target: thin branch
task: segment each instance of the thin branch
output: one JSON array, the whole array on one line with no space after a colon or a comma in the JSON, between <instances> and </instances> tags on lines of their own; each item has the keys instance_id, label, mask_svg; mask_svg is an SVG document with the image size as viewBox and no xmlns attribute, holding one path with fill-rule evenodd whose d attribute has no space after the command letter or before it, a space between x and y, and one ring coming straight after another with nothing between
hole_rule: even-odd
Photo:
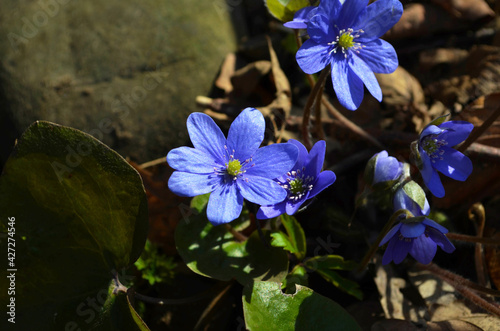
<instances>
[{"instance_id":1,"label":"thin branch","mask_svg":"<svg viewBox=\"0 0 500 331\"><path fill-rule=\"evenodd\" d=\"M465 142L460 145L457 149L458 150L462 152L463 152L476 140L487 130L500 115L500 107L498 107L483 123L480 127L472 131L472 132L466 140Z\"/></svg>"},{"instance_id":2,"label":"thin branch","mask_svg":"<svg viewBox=\"0 0 500 331\"><path fill-rule=\"evenodd\" d=\"M446 235L449 239L454 240L467 242L476 243L480 243L484 245L494 246L498 246L500 245L500 241L498 239L492 238L488 238L473 236L455 233L447 233Z\"/></svg>"},{"instance_id":3,"label":"thin branch","mask_svg":"<svg viewBox=\"0 0 500 331\"><path fill-rule=\"evenodd\" d=\"M144 169L153 166L158 165L164 163L166 163L166 158L164 155L163 157L150 161L144 163L140 165L139 166Z\"/></svg>"}]
</instances>

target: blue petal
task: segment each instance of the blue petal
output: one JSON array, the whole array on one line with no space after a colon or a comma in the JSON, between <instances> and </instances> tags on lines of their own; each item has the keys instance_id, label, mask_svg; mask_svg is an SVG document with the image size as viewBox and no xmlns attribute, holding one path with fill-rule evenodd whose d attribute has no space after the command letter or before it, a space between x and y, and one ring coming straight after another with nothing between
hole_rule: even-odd
<instances>
[{"instance_id":1,"label":"blue petal","mask_svg":"<svg viewBox=\"0 0 500 331\"><path fill-rule=\"evenodd\" d=\"M234 149L234 158L239 160L242 162L250 158L259 147L264 138L265 122L263 115L260 111L250 107L243 110L236 118L231 125L228 133L227 144L230 154Z\"/></svg>"},{"instance_id":2,"label":"blue petal","mask_svg":"<svg viewBox=\"0 0 500 331\"><path fill-rule=\"evenodd\" d=\"M214 167L218 168L224 165L218 163L212 157L212 156L198 149L187 147L180 147L170 151L167 156L167 162L173 169L186 172L203 174L214 173Z\"/></svg>"},{"instance_id":3,"label":"blue petal","mask_svg":"<svg viewBox=\"0 0 500 331\"><path fill-rule=\"evenodd\" d=\"M242 196L246 199L254 203L261 205L272 205L280 202L284 200L287 195L287 191L280 186L274 181L270 179L256 176L247 175L242 179L237 179L237 184L240 190Z\"/></svg>"},{"instance_id":4,"label":"blue petal","mask_svg":"<svg viewBox=\"0 0 500 331\"><path fill-rule=\"evenodd\" d=\"M319 140L321 141L316 142L309 153L306 159L306 175L310 176L315 177L320 173L324 163L326 147L326 142L323 140Z\"/></svg>"},{"instance_id":5,"label":"blue petal","mask_svg":"<svg viewBox=\"0 0 500 331\"><path fill-rule=\"evenodd\" d=\"M329 18L333 22L337 21L338 17L339 14L342 8L342 3L338 0L331 0L327 1L321 1L318 7L318 9L317 14L321 14Z\"/></svg>"},{"instance_id":6,"label":"blue petal","mask_svg":"<svg viewBox=\"0 0 500 331\"><path fill-rule=\"evenodd\" d=\"M297 212L300 207L306 200L307 199L303 198L296 201L292 201L287 199L286 202L285 209L287 214L289 215L293 215Z\"/></svg>"},{"instance_id":7,"label":"blue petal","mask_svg":"<svg viewBox=\"0 0 500 331\"><path fill-rule=\"evenodd\" d=\"M393 251L393 259L395 264L398 264L402 262L406 257L412 246L414 240L412 239L401 239L399 236L395 243Z\"/></svg>"},{"instance_id":8,"label":"blue petal","mask_svg":"<svg viewBox=\"0 0 500 331\"><path fill-rule=\"evenodd\" d=\"M363 82L352 71L347 64L343 54L338 54L332 64L332 74L331 72L333 86L338 99L341 105L347 109L352 110L356 110L361 104L364 94Z\"/></svg>"},{"instance_id":9,"label":"blue petal","mask_svg":"<svg viewBox=\"0 0 500 331\"><path fill-rule=\"evenodd\" d=\"M231 222L240 215L243 205L243 198L238 190L237 186L233 184L223 185L218 187L210 196L207 208L207 219L214 225L218 225Z\"/></svg>"},{"instance_id":10,"label":"blue petal","mask_svg":"<svg viewBox=\"0 0 500 331\"><path fill-rule=\"evenodd\" d=\"M327 170L322 172L317 176L317 177L312 189L309 193L308 197L307 198L309 199L315 196L329 186L335 182L336 178L336 176L334 172Z\"/></svg>"},{"instance_id":11,"label":"blue petal","mask_svg":"<svg viewBox=\"0 0 500 331\"><path fill-rule=\"evenodd\" d=\"M335 40L338 33L338 29L331 23L332 21L330 17L319 14L312 17L309 22L307 29L308 35L310 36L310 40L314 41L315 43L325 45ZM331 49L333 49L333 46L327 46Z\"/></svg>"},{"instance_id":12,"label":"blue petal","mask_svg":"<svg viewBox=\"0 0 500 331\"><path fill-rule=\"evenodd\" d=\"M221 179L212 175L204 174L195 174L184 172L176 171L173 172L168 181L168 186L171 191L176 194L180 196L193 197L199 195L205 194L211 192L219 185L220 185Z\"/></svg>"},{"instance_id":13,"label":"blue petal","mask_svg":"<svg viewBox=\"0 0 500 331\"><path fill-rule=\"evenodd\" d=\"M409 197L406 193L403 188L399 188L394 195L393 200L394 211L398 210L403 209L409 210L415 217L427 215L430 211L430 207L426 198L424 204L424 209L422 210L418 204Z\"/></svg>"},{"instance_id":14,"label":"blue petal","mask_svg":"<svg viewBox=\"0 0 500 331\"><path fill-rule=\"evenodd\" d=\"M437 230L430 228L428 232L431 239L447 253L451 253L455 250L455 246L450 242L446 236Z\"/></svg>"},{"instance_id":15,"label":"blue petal","mask_svg":"<svg viewBox=\"0 0 500 331\"><path fill-rule=\"evenodd\" d=\"M394 248L398 239L396 238L392 238L392 240L390 240L388 245L383 256L382 263L384 265L386 265L390 263L393 259Z\"/></svg>"},{"instance_id":16,"label":"blue petal","mask_svg":"<svg viewBox=\"0 0 500 331\"><path fill-rule=\"evenodd\" d=\"M319 44L309 39L303 44L296 54L296 59L298 64L303 71L308 74L313 74L322 70L329 64L331 60L330 51L333 47L325 44Z\"/></svg>"},{"instance_id":17,"label":"blue petal","mask_svg":"<svg viewBox=\"0 0 500 331\"><path fill-rule=\"evenodd\" d=\"M426 217L422 223L439 231L442 233L448 233L448 230L444 227L432 220L427 218Z\"/></svg>"},{"instance_id":18,"label":"blue petal","mask_svg":"<svg viewBox=\"0 0 500 331\"><path fill-rule=\"evenodd\" d=\"M268 219L273 218L285 213L286 212L285 207L286 202L284 201L274 205L265 206L261 206L257 212L256 217L258 219Z\"/></svg>"},{"instance_id":19,"label":"blue petal","mask_svg":"<svg viewBox=\"0 0 500 331\"><path fill-rule=\"evenodd\" d=\"M474 128L474 125L468 122L464 121L447 121L438 126L442 129L446 129L438 138L448 142L448 146L452 147L460 143L466 139Z\"/></svg>"},{"instance_id":20,"label":"blue petal","mask_svg":"<svg viewBox=\"0 0 500 331\"><path fill-rule=\"evenodd\" d=\"M370 41L381 36L400 20L403 12L403 6L399 0L378 0L368 6L365 11L361 12L353 25L353 30L363 29L364 31L356 41L363 42Z\"/></svg>"},{"instance_id":21,"label":"blue petal","mask_svg":"<svg viewBox=\"0 0 500 331\"><path fill-rule=\"evenodd\" d=\"M385 41L380 39L377 39L363 44L363 48L359 50L357 54L366 64L373 72L378 73L392 73L397 69L398 65L398 59L397 54L392 45Z\"/></svg>"},{"instance_id":22,"label":"blue petal","mask_svg":"<svg viewBox=\"0 0 500 331\"><path fill-rule=\"evenodd\" d=\"M381 242L380 241L379 247L383 245L392 238L394 237L399 230L402 225L402 223L399 223L391 229L384 237Z\"/></svg>"},{"instance_id":23,"label":"blue petal","mask_svg":"<svg viewBox=\"0 0 500 331\"><path fill-rule=\"evenodd\" d=\"M245 170L246 174L252 176L258 176L270 179L274 179L290 171L295 164L296 163L299 151L297 147L294 144L283 143L279 144L275 144L259 148L254 155L251 164L255 165Z\"/></svg>"},{"instance_id":24,"label":"blue petal","mask_svg":"<svg viewBox=\"0 0 500 331\"><path fill-rule=\"evenodd\" d=\"M338 25L340 29L346 29L352 27L355 19L360 15L362 11L366 10L369 0L345 0L342 6L342 8L339 14L338 21Z\"/></svg>"},{"instance_id":25,"label":"blue petal","mask_svg":"<svg viewBox=\"0 0 500 331\"><path fill-rule=\"evenodd\" d=\"M437 246L435 242L430 238L425 236L424 234L419 237L414 239L412 247L410 253L417 261L423 264L427 264L431 262L435 255L437 250Z\"/></svg>"},{"instance_id":26,"label":"blue petal","mask_svg":"<svg viewBox=\"0 0 500 331\"><path fill-rule=\"evenodd\" d=\"M361 59L354 53L352 53L351 61L349 61L349 65L353 72L362 80L364 84L375 99L376 99L380 102L382 99L382 92L377 80L373 72L365 62Z\"/></svg>"},{"instance_id":27,"label":"blue petal","mask_svg":"<svg viewBox=\"0 0 500 331\"><path fill-rule=\"evenodd\" d=\"M226 139L220 129L208 115L201 113L192 113L188 118L187 123L187 127L191 142L195 148L205 152L210 155L216 160L222 160L225 154L224 147L226 143Z\"/></svg>"},{"instance_id":28,"label":"blue petal","mask_svg":"<svg viewBox=\"0 0 500 331\"><path fill-rule=\"evenodd\" d=\"M434 196L441 198L445 196L445 191L439 176L437 172L434 168L426 152L425 152L419 147L421 157L423 164L422 168L420 169L424 183Z\"/></svg>"},{"instance_id":29,"label":"blue petal","mask_svg":"<svg viewBox=\"0 0 500 331\"><path fill-rule=\"evenodd\" d=\"M440 148L445 152L441 156L443 160L436 159L434 166L436 169L445 175L456 180L465 181L471 173L473 169L473 165L469 158L460 152L452 148L445 146Z\"/></svg>"},{"instance_id":30,"label":"blue petal","mask_svg":"<svg viewBox=\"0 0 500 331\"><path fill-rule=\"evenodd\" d=\"M375 167L374 172L373 184L397 179L402 173L402 163L398 161L395 157L388 156L387 151L383 151L379 153L376 159Z\"/></svg>"},{"instance_id":31,"label":"blue petal","mask_svg":"<svg viewBox=\"0 0 500 331\"><path fill-rule=\"evenodd\" d=\"M308 152L304 145L298 141L294 139L289 139L288 142L294 145L298 148L299 152L298 157L296 163L292 168L292 170L296 170L302 168L306 162L308 156Z\"/></svg>"},{"instance_id":32,"label":"blue petal","mask_svg":"<svg viewBox=\"0 0 500 331\"><path fill-rule=\"evenodd\" d=\"M426 227L422 222L416 222L414 223L403 223L400 229L401 234L406 238L416 238L424 234Z\"/></svg>"},{"instance_id":33,"label":"blue petal","mask_svg":"<svg viewBox=\"0 0 500 331\"><path fill-rule=\"evenodd\" d=\"M429 135L437 135L443 132L443 129L441 129L438 127L434 125L429 125L425 127L420 134L419 142L420 141L424 140L422 139Z\"/></svg>"},{"instance_id":34,"label":"blue petal","mask_svg":"<svg viewBox=\"0 0 500 331\"><path fill-rule=\"evenodd\" d=\"M307 28L307 24L312 16L316 13L318 7L314 6L308 6L299 10L295 13L293 21L288 22L284 23L284 26L289 28L296 29L305 29Z\"/></svg>"}]
</instances>

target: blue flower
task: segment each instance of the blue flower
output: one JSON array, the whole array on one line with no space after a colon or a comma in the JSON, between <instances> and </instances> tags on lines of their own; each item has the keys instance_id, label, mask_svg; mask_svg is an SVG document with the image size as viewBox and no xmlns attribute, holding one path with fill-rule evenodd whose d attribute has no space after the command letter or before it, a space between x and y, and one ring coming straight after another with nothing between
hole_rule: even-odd
<instances>
[{"instance_id":1,"label":"blue flower","mask_svg":"<svg viewBox=\"0 0 500 331\"><path fill-rule=\"evenodd\" d=\"M290 139L287 144L298 147L299 153L297 161L293 167L293 171L285 172L275 180L288 192L285 200L278 203L265 205L261 206L256 215L257 219L264 219L276 217L284 213L292 216L306 200L311 199L327 187L334 183L336 176L332 171L321 171L324 161L326 145L325 141L318 141L308 153L306 148L298 140Z\"/></svg>"},{"instance_id":2,"label":"blue flower","mask_svg":"<svg viewBox=\"0 0 500 331\"><path fill-rule=\"evenodd\" d=\"M265 123L263 115L257 110L252 108L246 108L234 121L229 130L227 140L219 128L209 116L202 113L192 113L187 120L187 126L190 138L194 148L186 147L181 147L171 150L167 156L167 163L176 170L171 176L168 182L169 189L177 195L191 197L211 192L207 208L207 218L214 225L231 222L241 214L244 199L263 205L277 203L284 200L287 195L287 191L277 184L273 179L290 170L297 160L298 154L298 148L291 144L275 144L259 148L264 138Z\"/></svg>"},{"instance_id":3,"label":"blue flower","mask_svg":"<svg viewBox=\"0 0 500 331\"><path fill-rule=\"evenodd\" d=\"M296 29L306 29L310 18L315 15L316 11L317 11L318 7L314 6L308 6L299 10L295 13L294 18L292 21L284 23L284 26L289 28Z\"/></svg>"},{"instance_id":4,"label":"blue flower","mask_svg":"<svg viewBox=\"0 0 500 331\"><path fill-rule=\"evenodd\" d=\"M312 74L320 71L331 63L331 73L334 90L340 103L347 109L354 110L360 106L364 95L364 84L368 90L378 101L382 101L382 93L374 73L391 73L398 67L398 60L394 48L384 40L378 39L399 20L404 9L398 0L379 0L367 6L369 0L345 0L343 4L338 0L327 0L321 2L315 15L308 20L307 31L310 37L297 52L296 57L298 64L305 73Z\"/></svg>"},{"instance_id":5,"label":"blue flower","mask_svg":"<svg viewBox=\"0 0 500 331\"><path fill-rule=\"evenodd\" d=\"M420 170L424 182L434 196L441 198L446 194L437 171L453 179L461 181L465 181L471 173L473 168L472 163L468 157L451 147L456 145L465 140L469 135L473 128L471 123L463 121L450 121L437 125L428 125L421 133L418 142L417 164Z\"/></svg>"},{"instance_id":6,"label":"blue flower","mask_svg":"<svg viewBox=\"0 0 500 331\"><path fill-rule=\"evenodd\" d=\"M423 264L427 264L431 262L437 251L437 246L440 246L445 252L450 253L454 251L455 247L447 238L444 234L448 232L447 229L426 217L429 213L430 209L427 199L425 201L425 205L423 209L405 193L403 189L399 189L394 196L394 210L406 209L412 213L415 217L402 220L399 224L392 228L382 240L379 246L381 246L388 242L388 245L382 259L383 266L393 261L398 264L404 260L408 253L412 256L419 262Z\"/></svg>"},{"instance_id":7,"label":"blue flower","mask_svg":"<svg viewBox=\"0 0 500 331\"><path fill-rule=\"evenodd\" d=\"M398 161L395 157L388 156L388 152L384 150L376 154L368 161L367 172L367 178L372 180L368 180L370 185L375 185L379 183L394 181L398 179L403 173L403 163Z\"/></svg>"}]
</instances>

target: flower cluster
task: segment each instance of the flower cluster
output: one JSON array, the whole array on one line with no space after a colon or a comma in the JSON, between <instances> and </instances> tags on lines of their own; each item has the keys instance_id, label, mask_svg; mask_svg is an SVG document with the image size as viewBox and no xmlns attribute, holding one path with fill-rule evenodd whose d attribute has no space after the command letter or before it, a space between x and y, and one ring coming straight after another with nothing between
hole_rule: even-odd
<instances>
[{"instance_id":1,"label":"flower cluster","mask_svg":"<svg viewBox=\"0 0 500 331\"><path fill-rule=\"evenodd\" d=\"M187 120L188 132L194 148L182 147L171 150L167 156L167 161L171 167L175 169L168 182L169 189L177 195L191 197L211 192L207 208L207 216L210 222L216 225L230 222L240 215L244 199L264 207L261 216L273 217L285 212L293 214L304 201L314 196L335 180L335 176L332 171L320 173L323 162L325 150L325 142L316 144L309 156L304 146L295 140L289 143L275 144L259 148L264 138L265 124L263 115L255 108L245 108L233 122L226 138L220 129L210 117L202 113L192 113ZM278 213L265 212L275 208L271 206L277 206Z\"/></svg>"},{"instance_id":2,"label":"flower cluster","mask_svg":"<svg viewBox=\"0 0 500 331\"><path fill-rule=\"evenodd\" d=\"M431 262L437 251L437 246L440 246L445 252L450 253L456 249L444 234L448 232L447 229L426 217L430 213L430 208L426 198L423 208L408 196L402 187L394 194L394 211L405 210L410 212L414 217L408 218L404 217L398 224L391 229L381 241L380 246L388 243L387 247L382 260L382 264L387 264L393 261L398 264L404 260L408 253L412 256L419 262L423 264L427 264Z\"/></svg>"},{"instance_id":3,"label":"flower cluster","mask_svg":"<svg viewBox=\"0 0 500 331\"><path fill-rule=\"evenodd\" d=\"M449 121L437 125L431 124L422 130L417 144L417 148L412 149L425 184L432 194L439 198L444 197L445 191L438 174L438 171L453 179L461 181L465 181L471 173L473 168L472 163L469 158L460 152L452 148L466 139L472 131L473 127L471 123L463 121Z\"/></svg>"},{"instance_id":4,"label":"flower cluster","mask_svg":"<svg viewBox=\"0 0 500 331\"><path fill-rule=\"evenodd\" d=\"M331 63L331 74L334 90L341 105L350 110L356 110L360 105L364 95L363 84L378 101L382 101L382 93L374 73L392 73L398 66L397 54L390 44L379 38L399 20L404 10L399 0L378 0L368 6L368 0L348 0L341 2L337 0L322 1L318 7L307 7L297 12L293 20L284 25L293 28L307 28L309 38L296 53L296 59L303 72L310 74L318 72Z\"/></svg>"}]
</instances>

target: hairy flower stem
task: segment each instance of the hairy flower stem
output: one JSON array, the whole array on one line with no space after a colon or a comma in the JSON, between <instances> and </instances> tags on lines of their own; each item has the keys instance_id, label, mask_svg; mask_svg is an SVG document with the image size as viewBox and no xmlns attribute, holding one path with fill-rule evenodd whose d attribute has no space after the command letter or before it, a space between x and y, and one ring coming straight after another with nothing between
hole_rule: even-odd
<instances>
[{"instance_id":1,"label":"hairy flower stem","mask_svg":"<svg viewBox=\"0 0 500 331\"><path fill-rule=\"evenodd\" d=\"M485 221L485 211L484 206L480 203L476 203L472 205L468 212L468 216L471 221L476 221L477 237L481 238L483 237ZM485 269L486 271L486 266L484 258L484 252L483 247L480 243L476 243L475 248L475 260L476 274L480 285L485 286L487 285L487 279Z\"/></svg>"},{"instance_id":2,"label":"hairy flower stem","mask_svg":"<svg viewBox=\"0 0 500 331\"><path fill-rule=\"evenodd\" d=\"M488 301L474 292L500 297L500 291L495 290L481 286L447 270L443 269L432 263L425 265L419 263L417 266L421 269L429 271L443 280L449 283L463 296L479 307L495 315L500 316L500 307L497 303Z\"/></svg>"},{"instance_id":3,"label":"hairy flower stem","mask_svg":"<svg viewBox=\"0 0 500 331\"><path fill-rule=\"evenodd\" d=\"M356 271L358 272L362 272L373 256L379 247L380 243L384 237L389 231L397 220L398 220L400 215L404 214L408 214L408 210L397 210L391 217L379 234L375 241L370 248L360 263ZM408 217L413 217L413 215L408 215Z\"/></svg>"},{"instance_id":4,"label":"hairy flower stem","mask_svg":"<svg viewBox=\"0 0 500 331\"><path fill-rule=\"evenodd\" d=\"M456 149L459 151L463 152L476 140L487 130L500 115L500 107L498 107L483 123L480 127L472 131L472 132L466 140Z\"/></svg>"},{"instance_id":5,"label":"hairy flower stem","mask_svg":"<svg viewBox=\"0 0 500 331\"><path fill-rule=\"evenodd\" d=\"M310 94L305 105L303 114L302 131L302 135L305 147L309 150L312 148L312 145L310 137L309 128L309 122L311 110L317 102L319 98L321 98L322 94L322 90L326 81L326 79L330 73L330 66L324 69L321 73Z\"/></svg>"},{"instance_id":6,"label":"hairy flower stem","mask_svg":"<svg viewBox=\"0 0 500 331\"><path fill-rule=\"evenodd\" d=\"M468 242L475 243L479 243L484 245L493 246L500 246L500 242L495 238L486 238L480 237L461 234L455 233L447 233L446 235L449 239L454 240Z\"/></svg>"}]
</instances>

